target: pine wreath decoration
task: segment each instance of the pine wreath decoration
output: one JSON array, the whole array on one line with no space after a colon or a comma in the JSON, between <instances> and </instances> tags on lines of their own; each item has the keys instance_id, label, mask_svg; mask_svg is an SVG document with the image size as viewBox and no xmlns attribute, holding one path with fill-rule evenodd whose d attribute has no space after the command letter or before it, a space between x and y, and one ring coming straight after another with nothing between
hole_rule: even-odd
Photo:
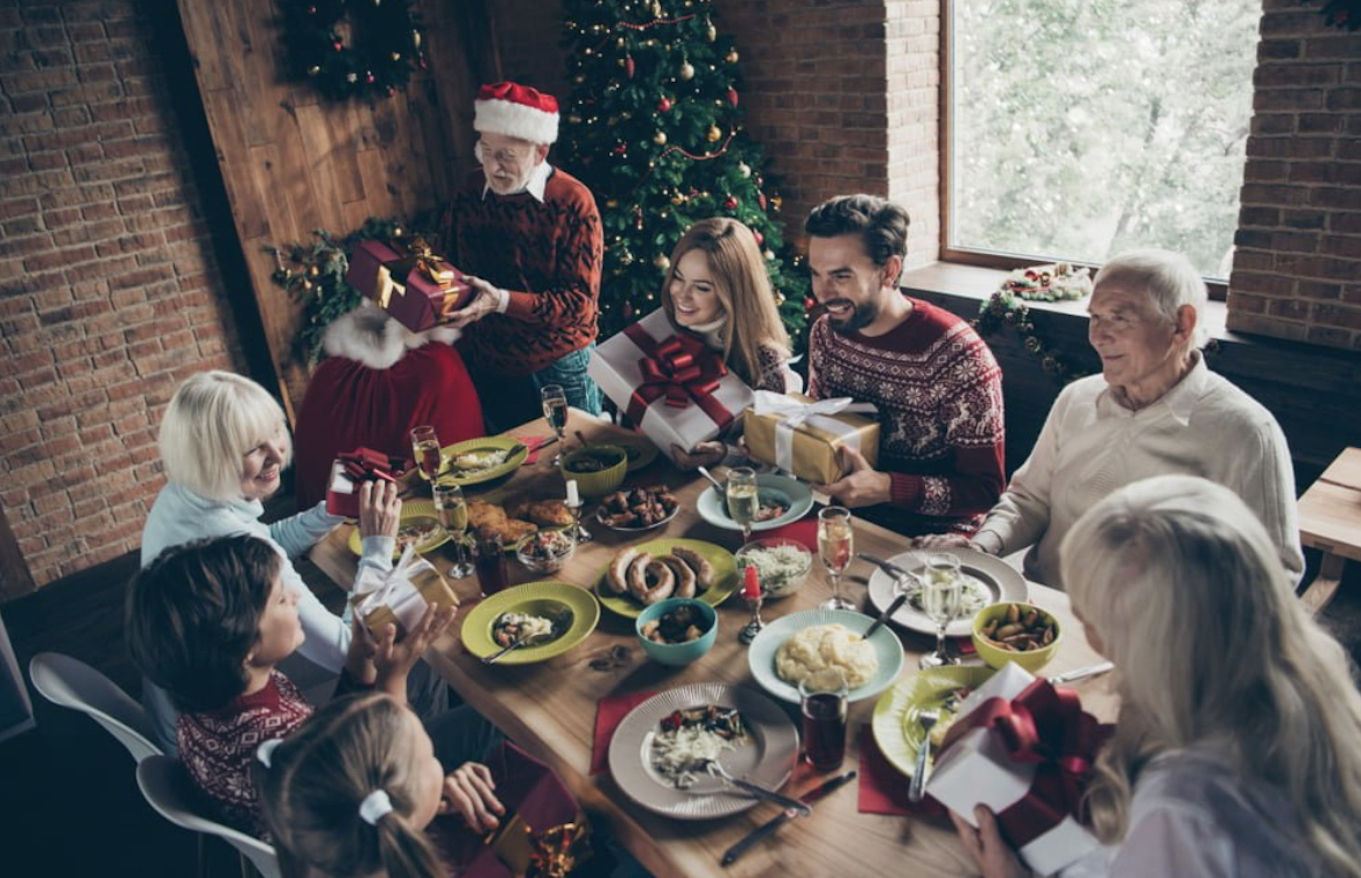
<instances>
[{"instance_id":1,"label":"pine wreath decoration","mask_svg":"<svg viewBox=\"0 0 1361 878\"><path fill-rule=\"evenodd\" d=\"M1361 0L1326 0L1320 11L1326 25L1352 31L1361 28ZM1315 0L1301 0L1302 4L1308 5Z\"/></svg>"},{"instance_id":2,"label":"pine wreath decoration","mask_svg":"<svg viewBox=\"0 0 1361 878\"><path fill-rule=\"evenodd\" d=\"M425 69L427 65L423 50L423 26L411 0L280 0L283 30L282 43L294 78L311 80L322 94L335 101L355 97L390 96L408 83L414 68Z\"/></svg>"},{"instance_id":3,"label":"pine wreath decoration","mask_svg":"<svg viewBox=\"0 0 1361 878\"><path fill-rule=\"evenodd\" d=\"M1045 371L1053 375L1061 382L1066 384L1085 376L1084 372L1073 368L1057 350L1049 347L1040 337L1031 318L1029 306L1008 288L993 293L991 297L980 306L979 316L970 322L981 335L987 336L1011 327L1022 337L1025 350L1037 359Z\"/></svg>"}]
</instances>

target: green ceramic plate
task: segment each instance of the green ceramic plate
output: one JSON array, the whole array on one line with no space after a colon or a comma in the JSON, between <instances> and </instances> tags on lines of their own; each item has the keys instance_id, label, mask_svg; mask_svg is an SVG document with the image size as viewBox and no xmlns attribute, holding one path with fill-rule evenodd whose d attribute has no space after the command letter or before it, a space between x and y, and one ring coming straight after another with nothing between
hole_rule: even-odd
<instances>
[{"instance_id":1,"label":"green ceramic plate","mask_svg":"<svg viewBox=\"0 0 1361 878\"><path fill-rule=\"evenodd\" d=\"M565 653L583 641L595 630L600 618L600 605L592 594L580 586L558 581L541 581L520 585L495 594L478 603L463 621L461 635L464 646L474 656L482 658L500 650L492 638L492 626L501 613L514 612L544 615L560 612L564 606L572 612L572 621L567 631L556 639L536 646L517 648L498 660L497 664L509 665L537 663Z\"/></svg>"},{"instance_id":2,"label":"green ceramic plate","mask_svg":"<svg viewBox=\"0 0 1361 878\"><path fill-rule=\"evenodd\" d=\"M734 557L732 553L715 544L691 539L658 539L632 546L655 557L668 555L675 546L691 549L706 558L715 567L715 586L696 595L698 599L715 607L719 605L737 590L739 583ZM626 618L638 618L644 606L630 596L613 594L605 580L607 569L601 569L594 584L595 593L604 607Z\"/></svg>"},{"instance_id":3,"label":"green ceramic plate","mask_svg":"<svg viewBox=\"0 0 1361 878\"><path fill-rule=\"evenodd\" d=\"M773 519L753 523L751 530L755 532L776 528L800 519L813 507L812 489L796 479L774 474L757 474L758 492L762 503L777 502L787 507L785 513ZM703 519L720 528L740 531L741 527L729 517L725 503L713 486L709 486L702 492L697 501L696 508Z\"/></svg>"},{"instance_id":4,"label":"green ceramic plate","mask_svg":"<svg viewBox=\"0 0 1361 878\"><path fill-rule=\"evenodd\" d=\"M419 499L403 501L399 527L434 525L439 529L416 547L418 553L427 553L443 545L449 538L448 533L438 526L438 515L432 500ZM351 532L348 543L350 549L356 556L362 556L362 541L359 528L355 527ZM399 542L394 549L393 558L399 558L401 554L401 546Z\"/></svg>"},{"instance_id":5,"label":"green ceramic plate","mask_svg":"<svg viewBox=\"0 0 1361 878\"><path fill-rule=\"evenodd\" d=\"M528 449L521 442L508 437L483 437L457 443L443 448L444 463L439 478L443 482L464 486L484 483L514 472L528 457ZM484 469L464 472L454 467L454 458L469 453L500 450L511 452L501 464Z\"/></svg>"},{"instance_id":6,"label":"green ceramic plate","mask_svg":"<svg viewBox=\"0 0 1361 878\"><path fill-rule=\"evenodd\" d=\"M924 670L901 681L882 695L875 706L872 719L872 734L882 753L903 774L910 777L914 771L917 752L924 737L917 719L918 714L924 709L940 709L953 692L963 687L978 688L995 672L991 668L976 666L949 666Z\"/></svg>"}]
</instances>

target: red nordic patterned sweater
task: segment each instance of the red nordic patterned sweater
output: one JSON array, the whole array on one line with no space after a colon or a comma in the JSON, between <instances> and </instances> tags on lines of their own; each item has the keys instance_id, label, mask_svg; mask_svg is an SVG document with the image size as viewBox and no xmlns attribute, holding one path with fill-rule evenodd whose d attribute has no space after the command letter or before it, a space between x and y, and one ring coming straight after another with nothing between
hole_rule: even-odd
<instances>
[{"instance_id":1,"label":"red nordic patterned sweater","mask_svg":"<svg viewBox=\"0 0 1361 878\"><path fill-rule=\"evenodd\" d=\"M912 313L897 327L880 337L842 336L832 330L826 317L817 320L810 333L810 397L821 399L846 396L877 405L881 431L878 469L892 474L892 500L872 516L901 533L912 535L946 532L973 533L1005 487L1004 423L1001 371L987 346L968 323L939 307L914 299Z\"/></svg>"},{"instance_id":2,"label":"red nordic patterned sweater","mask_svg":"<svg viewBox=\"0 0 1361 878\"><path fill-rule=\"evenodd\" d=\"M546 183L543 203L527 192L505 196L487 192L484 198L485 178L481 169L470 175L447 209L441 226L448 260L460 271L479 277L511 293L506 314L490 314L468 327L458 347L466 360L481 370L513 375L532 374L592 342L597 336L597 305L603 261L603 230L595 201L589 190L577 179L555 167Z\"/></svg>"},{"instance_id":3,"label":"red nordic patterned sweater","mask_svg":"<svg viewBox=\"0 0 1361 878\"><path fill-rule=\"evenodd\" d=\"M177 720L177 735L180 757L194 783L206 796L221 822L260 838L266 838L256 790L251 780L251 765L258 747L264 741L287 736L313 712L313 707L285 675L274 671L265 687L255 694L237 697L223 710L195 714L181 713Z\"/></svg>"}]
</instances>

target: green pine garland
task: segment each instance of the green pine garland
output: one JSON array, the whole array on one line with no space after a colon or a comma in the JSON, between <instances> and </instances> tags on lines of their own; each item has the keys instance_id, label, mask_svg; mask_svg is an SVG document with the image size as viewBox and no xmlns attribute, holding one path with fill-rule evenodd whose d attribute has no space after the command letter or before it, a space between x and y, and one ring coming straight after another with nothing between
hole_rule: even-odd
<instances>
[{"instance_id":1,"label":"green pine garland","mask_svg":"<svg viewBox=\"0 0 1361 878\"><path fill-rule=\"evenodd\" d=\"M314 241L264 249L276 259L276 268L270 277L275 283L304 304L304 322L296 340L297 349L310 369L322 359L322 341L326 327L334 320L361 304L362 294L344 280L348 267L348 255L358 242L366 240L390 241L410 235L413 225L394 218L369 217L360 228L339 239L332 233L319 229L313 230ZM429 218L416 218L415 229L429 225ZM434 237L428 232L416 232L430 240Z\"/></svg>"},{"instance_id":2,"label":"green pine garland","mask_svg":"<svg viewBox=\"0 0 1361 878\"><path fill-rule=\"evenodd\" d=\"M1047 345L1039 336L1030 315L1029 305L1009 291L997 291L980 306L979 316L972 321L972 325L984 337L1010 327L1023 337L1025 350L1039 360L1043 369L1065 384L1086 376L1085 372L1073 368L1057 350Z\"/></svg>"},{"instance_id":3,"label":"green pine garland","mask_svg":"<svg viewBox=\"0 0 1361 878\"><path fill-rule=\"evenodd\" d=\"M1325 25L1353 31L1361 27L1361 0L1327 0L1319 11L1324 18ZM1299 0L1303 5L1311 4L1315 0Z\"/></svg>"},{"instance_id":4,"label":"green pine garland","mask_svg":"<svg viewBox=\"0 0 1361 878\"><path fill-rule=\"evenodd\" d=\"M427 64L422 47L424 27L410 0L280 0L283 47L294 78L311 80L324 96L337 101L354 97L389 96L407 85L414 68L425 69Z\"/></svg>"}]
</instances>

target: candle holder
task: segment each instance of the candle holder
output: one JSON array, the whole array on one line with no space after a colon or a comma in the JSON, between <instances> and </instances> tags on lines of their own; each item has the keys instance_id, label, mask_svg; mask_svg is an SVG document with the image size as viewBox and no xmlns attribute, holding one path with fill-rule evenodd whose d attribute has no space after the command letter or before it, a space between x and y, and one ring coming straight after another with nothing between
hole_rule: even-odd
<instances>
[{"instance_id":1,"label":"candle holder","mask_svg":"<svg viewBox=\"0 0 1361 878\"><path fill-rule=\"evenodd\" d=\"M582 505L579 500L576 504L566 503L571 511L573 516L573 536L576 543L580 544L593 540L592 536L581 523Z\"/></svg>"},{"instance_id":2,"label":"candle holder","mask_svg":"<svg viewBox=\"0 0 1361 878\"><path fill-rule=\"evenodd\" d=\"M765 626L759 614L765 597L763 591L757 593L755 597L742 596L751 611L750 620L743 626L738 635L739 641L744 644L750 644Z\"/></svg>"}]
</instances>

